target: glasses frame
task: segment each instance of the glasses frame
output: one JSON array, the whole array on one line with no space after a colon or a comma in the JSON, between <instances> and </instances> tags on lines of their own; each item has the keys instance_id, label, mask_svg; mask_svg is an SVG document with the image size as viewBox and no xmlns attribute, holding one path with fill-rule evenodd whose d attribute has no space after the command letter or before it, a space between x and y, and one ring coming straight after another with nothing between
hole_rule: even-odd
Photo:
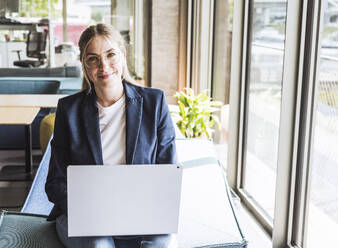
<instances>
[{"instance_id":1,"label":"glasses frame","mask_svg":"<svg viewBox=\"0 0 338 248\"><path fill-rule=\"evenodd\" d=\"M86 55L83 61L84 65L89 69L95 69L100 67L103 63L103 59L104 59L106 63L111 65L115 65L120 61L121 57L121 53L120 51L111 49L101 54L86 54ZM96 64L88 64L87 60L89 56L92 57L97 57L98 59L98 63ZM112 53L114 53L116 58L117 58L116 61L110 61L108 57L107 56ZM105 55L105 57L102 56Z\"/></svg>"}]
</instances>

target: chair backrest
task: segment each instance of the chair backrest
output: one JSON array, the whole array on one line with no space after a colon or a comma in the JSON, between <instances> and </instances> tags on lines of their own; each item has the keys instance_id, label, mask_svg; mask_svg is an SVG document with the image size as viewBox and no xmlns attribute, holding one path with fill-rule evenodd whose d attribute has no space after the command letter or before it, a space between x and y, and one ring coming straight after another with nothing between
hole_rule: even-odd
<instances>
[{"instance_id":1,"label":"chair backrest","mask_svg":"<svg viewBox=\"0 0 338 248\"><path fill-rule=\"evenodd\" d=\"M37 58L40 60L46 58L46 47L47 37L48 31L46 30L42 31L30 31L27 38L27 50L26 48L27 57Z\"/></svg>"},{"instance_id":2,"label":"chair backrest","mask_svg":"<svg viewBox=\"0 0 338 248\"><path fill-rule=\"evenodd\" d=\"M30 80L4 79L0 79L0 94L56 94L58 91L60 87L60 82L58 81L48 80L41 81L43 80Z\"/></svg>"},{"instance_id":3,"label":"chair backrest","mask_svg":"<svg viewBox=\"0 0 338 248\"><path fill-rule=\"evenodd\" d=\"M35 80L36 77L52 77L63 78L67 77L74 78L81 78L82 74L82 70L80 65L76 65L74 66L65 66L46 68L0 68L0 78L5 77L13 77L19 79L21 78L19 77L27 77L32 78L33 76Z\"/></svg>"}]
</instances>

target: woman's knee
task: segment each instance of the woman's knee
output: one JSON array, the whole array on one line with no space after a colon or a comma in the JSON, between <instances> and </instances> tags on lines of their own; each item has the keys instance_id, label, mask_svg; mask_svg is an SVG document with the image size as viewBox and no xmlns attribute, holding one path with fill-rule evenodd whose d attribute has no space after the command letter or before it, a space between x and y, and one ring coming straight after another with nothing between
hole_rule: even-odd
<instances>
[{"instance_id":1,"label":"woman's knee","mask_svg":"<svg viewBox=\"0 0 338 248\"><path fill-rule=\"evenodd\" d=\"M75 248L79 247L84 248L115 248L115 244L113 238L104 236L105 237L68 237L68 224L67 217L63 215L59 216L56 220L56 228L58 236L62 244L66 247Z\"/></svg>"},{"instance_id":2,"label":"woman's knee","mask_svg":"<svg viewBox=\"0 0 338 248\"><path fill-rule=\"evenodd\" d=\"M176 235L171 234L167 234L165 235L151 235L143 236L141 243L141 248L177 248L177 242Z\"/></svg>"}]
</instances>

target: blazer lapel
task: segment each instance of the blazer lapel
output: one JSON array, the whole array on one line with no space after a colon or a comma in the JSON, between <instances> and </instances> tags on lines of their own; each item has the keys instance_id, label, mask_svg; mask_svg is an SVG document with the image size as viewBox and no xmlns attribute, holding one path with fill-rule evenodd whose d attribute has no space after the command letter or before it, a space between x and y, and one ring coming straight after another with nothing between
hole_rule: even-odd
<instances>
[{"instance_id":1,"label":"blazer lapel","mask_svg":"<svg viewBox=\"0 0 338 248\"><path fill-rule=\"evenodd\" d=\"M101 138L99 126L98 111L96 105L96 96L94 92L94 88L86 97L82 107L82 117L85 129L85 133L87 137L88 141L95 163L96 164L101 165L103 164L102 147L101 142Z\"/></svg>"},{"instance_id":2,"label":"blazer lapel","mask_svg":"<svg viewBox=\"0 0 338 248\"><path fill-rule=\"evenodd\" d=\"M143 99L139 93L138 94L135 88L124 81L124 86L126 98L126 164L133 164L135 153L141 123L142 117Z\"/></svg>"}]
</instances>

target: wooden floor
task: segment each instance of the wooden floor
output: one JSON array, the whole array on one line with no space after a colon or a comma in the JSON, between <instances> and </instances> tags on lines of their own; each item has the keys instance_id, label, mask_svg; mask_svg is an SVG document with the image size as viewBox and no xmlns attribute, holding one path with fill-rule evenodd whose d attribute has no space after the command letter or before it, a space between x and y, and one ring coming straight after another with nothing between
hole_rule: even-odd
<instances>
[{"instance_id":1,"label":"wooden floor","mask_svg":"<svg viewBox=\"0 0 338 248\"><path fill-rule=\"evenodd\" d=\"M22 181L16 182L0 181L0 211L3 210L20 211L24 203L26 197L29 191L31 186L31 182L27 181L27 182ZM0 150L0 169L4 166L19 165L23 165L24 167L25 162L24 151L22 150ZM33 150L33 164L38 165L41 159L41 150Z\"/></svg>"}]
</instances>

